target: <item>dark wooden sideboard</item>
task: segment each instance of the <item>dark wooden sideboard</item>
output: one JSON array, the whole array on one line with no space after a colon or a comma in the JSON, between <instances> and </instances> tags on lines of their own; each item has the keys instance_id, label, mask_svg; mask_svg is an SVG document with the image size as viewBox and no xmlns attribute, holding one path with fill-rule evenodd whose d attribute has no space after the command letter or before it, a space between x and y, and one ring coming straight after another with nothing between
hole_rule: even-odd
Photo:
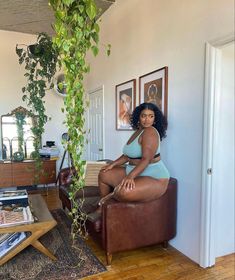
<instances>
[{"instance_id":1,"label":"dark wooden sideboard","mask_svg":"<svg viewBox=\"0 0 235 280\"><path fill-rule=\"evenodd\" d=\"M46 160L42 161L42 165L41 169L37 175L37 171L38 172L35 168L35 161L31 160L20 162L0 162L0 188L10 187L23 186L28 186L40 184L48 184L56 182L56 160Z\"/></svg>"}]
</instances>

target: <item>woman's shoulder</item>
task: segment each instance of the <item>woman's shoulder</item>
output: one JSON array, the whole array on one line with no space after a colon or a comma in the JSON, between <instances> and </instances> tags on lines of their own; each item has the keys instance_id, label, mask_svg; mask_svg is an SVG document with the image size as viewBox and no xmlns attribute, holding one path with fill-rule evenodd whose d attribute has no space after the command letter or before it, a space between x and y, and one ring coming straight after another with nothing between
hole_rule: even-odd
<instances>
[{"instance_id":1,"label":"woman's shoulder","mask_svg":"<svg viewBox=\"0 0 235 280\"><path fill-rule=\"evenodd\" d=\"M144 128L144 132L147 133L157 133L158 135L158 132L156 128L152 126Z\"/></svg>"},{"instance_id":2,"label":"woman's shoulder","mask_svg":"<svg viewBox=\"0 0 235 280\"><path fill-rule=\"evenodd\" d=\"M159 136L159 134L157 130L157 129L152 126L149 127L145 128L144 129L143 134L141 134L145 137L146 135L146 137L155 136Z\"/></svg>"}]
</instances>

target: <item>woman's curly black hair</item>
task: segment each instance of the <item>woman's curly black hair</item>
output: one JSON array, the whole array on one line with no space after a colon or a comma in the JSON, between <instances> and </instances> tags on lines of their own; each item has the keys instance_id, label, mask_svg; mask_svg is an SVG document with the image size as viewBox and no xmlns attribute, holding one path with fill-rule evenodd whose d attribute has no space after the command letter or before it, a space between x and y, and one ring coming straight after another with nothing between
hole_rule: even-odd
<instances>
[{"instance_id":1,"label":"woman's curly black hair","mask_svg":"<svg viewBox=\"0 0 235 280\"><path fill-rule=\"evenodd\" d=\"M138 129L139 127L139 121L141 112L146 109L150 110L154 112L155 117L153 125L157 130L159 132L160 138L161 140L166 137L167 121L165 117L161 111L155 104L151 103L143 103L141 104L135 108L131 116L130 123L133 129Z\"/></svg>"}]
</instances>

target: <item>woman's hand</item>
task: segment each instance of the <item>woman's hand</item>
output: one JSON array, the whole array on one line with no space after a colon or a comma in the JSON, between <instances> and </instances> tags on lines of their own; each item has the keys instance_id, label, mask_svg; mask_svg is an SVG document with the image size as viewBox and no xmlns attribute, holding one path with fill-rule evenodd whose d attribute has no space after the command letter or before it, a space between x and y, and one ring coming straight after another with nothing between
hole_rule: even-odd
<instances>
[{"instance_id":1,"label":"woman's hand","mask_svg":"<svg viewBox=\"0 0 235 280\"><path fill-rule=\"evenodd\" d=\"M119 185L118 188L119 190L123 188L128 191L130 191L134 189L135 188L135 184L134 179L127 176L126 176Z\"/></svg>"},{"instance_id":2,"label":"woman's hand","mask_svg":"<svg viewBox=\"0 0 235 280\"><path fill-rule=\"evenodd\" d=\"M102 170L100 171L105 172L112 169L115 165L112 163L109 164L104 166L100 169Z\"/></svg>"}]
</instances>

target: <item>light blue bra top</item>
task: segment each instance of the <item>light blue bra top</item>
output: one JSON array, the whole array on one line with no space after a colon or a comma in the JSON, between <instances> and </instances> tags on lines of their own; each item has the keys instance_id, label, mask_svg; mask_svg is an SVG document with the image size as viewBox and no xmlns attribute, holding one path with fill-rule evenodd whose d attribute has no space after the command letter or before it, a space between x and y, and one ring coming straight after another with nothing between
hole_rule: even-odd
<instances>
[{"instance_id":1,"label":"light blue bra top","mask_svg":"<svg viewBox=\"0 0 235 280\"><path fill-rule=\"evenodd\" d=\"M142 158L142 147L139 143L139 138L144 131L144 128L143 131L129 144L125 144L123 148L123 154L129 157L130 158ZM157 150L155 154L155 155L160 154L160 142L159 140L159 145ZM158 132L156 129L159 139L160 137Z\"/></svg>"}]
</instances>

